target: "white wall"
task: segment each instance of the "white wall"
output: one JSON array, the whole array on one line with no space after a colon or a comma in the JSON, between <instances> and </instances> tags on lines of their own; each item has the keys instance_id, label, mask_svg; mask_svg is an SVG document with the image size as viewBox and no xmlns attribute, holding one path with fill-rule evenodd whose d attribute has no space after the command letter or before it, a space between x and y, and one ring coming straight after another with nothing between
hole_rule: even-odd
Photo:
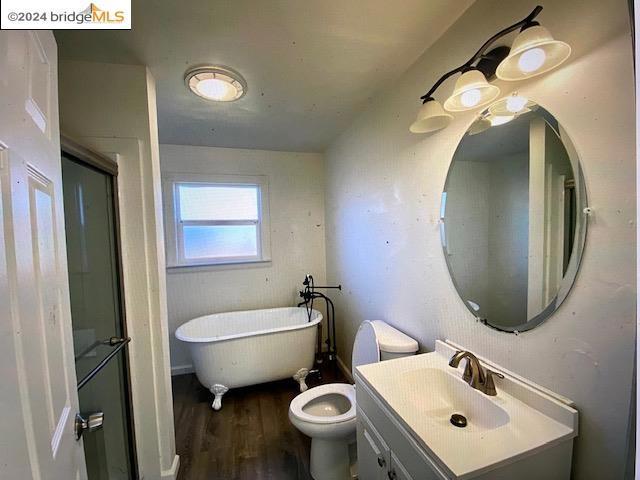
<instances>
[{"instance_id":1,"label":"white wall","mask_svg":"<svg viewBox=\"0 0 640 480\"><path fill-rule=\"evenodd\" d=\"M264 264L251 264L226 266L168 269L167 282L172 370L174 374L184 373L191 370L191 361L188 350L174 335L175 329L192 318L210 313L297 305L300 300L297 294L306 273L312 273L317 284L325 284L324 162L321 154L283 152L171 145L161 145L160 152L162 173L218 174L263 175L268 176L269 188L271 243L271 261Z\"/></svg>"},{"instance_id":2,"label":"white wall","mask_svg":"<svg viewBox=\"0 0 640 480\"><path fill-rule=\"evenodd\" d=\"M158 153L157 122L154 80L144 66L62 61L59 67L59 89L61 130L78 141L115 159L119 166L118 187L123 265L123 280L128 333L132 339L130 346L131 379L138 464L141 479L175 478L178 461L175 451L172 400L169 368L164 245L163 241L159 158Z\"/></svg>"},{"instance_id":3,"label":"white wall","mask_svg":"<svg viewBox=\"0 0 640 480\"><path fill-rule=\"evenodd\" d=\"M529 156L527 152L498 158L489 162L489 216L488 220L489 244L488 263L489 293L487 318L492 319L503 325L520 325L527 317L528 242L529 196Z\"/></svg>"},{"instance_id":4,"label":"white wall","mask_svg":"<svg viewBox=\"0 0 640 480\"><path fill-rule=\"evenodd\" d=\"M453 270L458 288L464 293L466 301L471 301L480 306L479 315L484 317L488 309L490 280L489 257L489 210L491 197L489 176L490 166L489 162L456 161L448 180L445 207L445 221L443 225L445 229L446 253L450 269Z\"/></svg>"},{"instance_id":5,"label":"white wall","mask_svg":"<svg viewBox=\"0 0 640 480\"><path fill-rule=\"evenodd\" d=\"M534 4L523 1L478 0L451 29L387 90L383 91L326 153L327 270L329 282L341 281L346 291L337 300L341 357L348 362L355 329L364 318L382 318L417 338L424 349L432 349L436 338L449 338L542 385L575 400L580 412L580 433L574 454L574 477L581 479L622 478L626 456L635 331L635 220L633 72L627 3L623 0L603 2L599 0L548 2L539 19L555 36L573 45L573 57L562 68L540 78L513 84L497 82L505 93L515 88L553 113L572 139L583 163L590 205L596 210L588 230L586 250L574 289L559 310L540 327L517 336L492 330L475 322L459 298L450 280L441 250L438 225L440 196L454 149L473 118L473 113L458 115L446 130L430 135L413 135L407 131L419 106L418 97L443 73L467 59L483 41L500 29L528 14ZM443 101L453 86L449 80L436 95Z\"/></svg>"}]
</instances>

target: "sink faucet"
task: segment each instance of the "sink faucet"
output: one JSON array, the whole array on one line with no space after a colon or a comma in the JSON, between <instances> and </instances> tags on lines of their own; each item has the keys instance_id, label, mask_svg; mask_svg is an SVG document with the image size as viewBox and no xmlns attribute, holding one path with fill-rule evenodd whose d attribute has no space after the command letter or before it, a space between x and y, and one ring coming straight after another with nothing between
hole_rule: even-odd
<instances>
[{"instance_id":1,"label":"sink faucet","mask_svg":"<svg viewBox=\"0 0 640 480\"><path fill-rule=\"evenodd\" d=\"M463 375L463 379L473 388L478 390L490 396L497 396L493 375L503 379L505 377L501 374L488 369L484 370L477 357L470 352L459 350L451 358L448 365L457 369L461 360L466 357L467 361Z\"/></svg>"}]
</instances>

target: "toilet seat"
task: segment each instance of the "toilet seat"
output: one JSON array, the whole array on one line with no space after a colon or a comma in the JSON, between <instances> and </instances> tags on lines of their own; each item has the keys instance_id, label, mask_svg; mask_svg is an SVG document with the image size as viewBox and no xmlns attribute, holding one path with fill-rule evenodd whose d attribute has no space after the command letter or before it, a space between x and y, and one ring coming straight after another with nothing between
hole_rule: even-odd
<instances>
[{"instance_id":1,"label":"toilet seat","mask_svg":"<svg viewBox=\"0 0 640 480\"><path fill-rule=\"evenodd\" d=\"M316 424L335 424L344 422L355 419L356 415L356 409L355 386L349 384L334 383L317 386L300 394L293 399L290 405L290 412L298 419L305 422ZM349 401L350 407L347 412L339 415L330 416L314 415L303 410L310 402L323 396L332 395L341 395Z\"/></svg>"}]
</instances>

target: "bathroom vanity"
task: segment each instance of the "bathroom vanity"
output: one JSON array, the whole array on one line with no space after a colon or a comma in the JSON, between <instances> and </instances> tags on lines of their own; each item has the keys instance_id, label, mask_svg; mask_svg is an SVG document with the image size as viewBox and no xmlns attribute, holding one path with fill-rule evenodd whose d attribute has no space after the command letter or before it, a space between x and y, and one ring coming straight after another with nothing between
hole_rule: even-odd
<instances>
[{"instance_id":1,"label":"bathroom vanity","mask_svg":"<svg viewBox=\"0 0 640 480\"><path fill-rule=\"evenodd\" d=\"M357 367L355 374L357 403L358 477L363 480L395 479L400 480L488 479L551 480L570 479L573 439L578 435L578 413L571 401L555 394L481 358L482 365L504 375L504 379L496 379L497 396L489 396L473 388L462 379L464 362L457 368L449 367L449 359L461 348L452 343L437 341L435 352ZM454 425L451 420L453 414L464 415L466 426Z\"/></svg>"}]
</instances>

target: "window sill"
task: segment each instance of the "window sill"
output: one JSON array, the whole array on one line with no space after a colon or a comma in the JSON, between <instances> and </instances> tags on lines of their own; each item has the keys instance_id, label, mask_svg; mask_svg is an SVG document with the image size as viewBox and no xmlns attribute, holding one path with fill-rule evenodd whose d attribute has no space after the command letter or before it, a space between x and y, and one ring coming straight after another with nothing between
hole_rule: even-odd
<instances>
[{"instance_id":1,"label":"window sill","mask_svg":"<svg viewBox=\"0 0 640 480\"><path fill-rule=\"evenodd\" d=\"M232 261L223 263L199 264L188 265L170 266L166 266L167 273L172 274L188 273L193 272L208 271L229 270L253 268L260 268L269 267L271 264L271 259L262 259L260 260L254 260Z\"/></svg>"}]
</instances>

